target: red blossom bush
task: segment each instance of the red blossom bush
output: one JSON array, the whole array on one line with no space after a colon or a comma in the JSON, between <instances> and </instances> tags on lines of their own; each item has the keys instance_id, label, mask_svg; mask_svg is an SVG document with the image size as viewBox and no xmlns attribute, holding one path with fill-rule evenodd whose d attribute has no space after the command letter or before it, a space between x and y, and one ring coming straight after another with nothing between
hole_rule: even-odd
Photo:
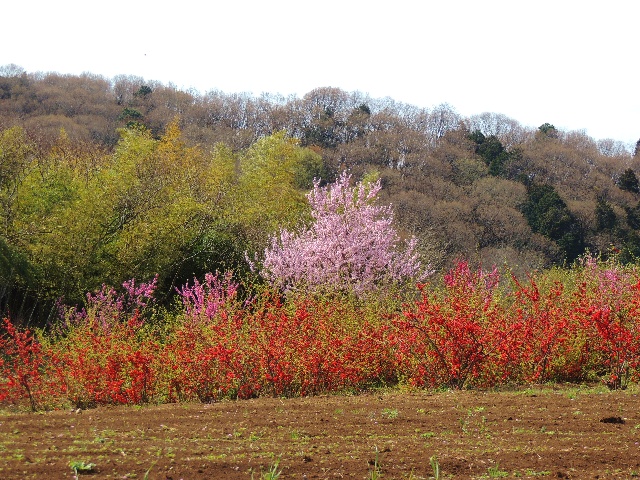
<instances>
[{"instance_id":1,"label":"red blossom bush","mask_svg":"<svg viewBox=\"0 0 640 480\"><path fill-rule=\"evenodd\" d=\"M41 345L30 330L19 331L12 323L9 318L3 318L2 325L4 332L0 334L0 401L16 401L22 398L28 398L31 408L35 411L40 405L40 401L47 393L47 384L44 370L46 359Z\"/></svg>"},{"instance_id":2,"label":"red blossom bush","mask_svg":"<svg viewBox=\"0 0 640 480\"><path fill-rule=\"evenodd\" d=\"M637 380L640 366L640 277L634 267L623 267L612 261L600 263L590 255L582 259L582 265L577 274L577 287L569 311L585 339L585 348L592 359L592 370L603 376L606 384L611 388L623 388L632 380Z\"/></svg>"},{"instance_id":3,"label":"red blossom bush","mask_svg":"<svg viewBox=\"0 0 640 480\"><path fill-rule=\"evenodd\" d=\"M84 309L63 309L60 321L52 329L32 331L15 327L7 317L0 326L0 403L25 403L33 409L70 405L81 407L109 404L190 401L212 402L225 398L314 395L328 392L359 391L378 386L405 383L416 388L465 388L553 381L602 381L612 388L624 388L629 382L638 380L640 369L640 277L636 269L587 257L580 264L566 270L553 270L532 275L525 281L500 277L498 270L482 271L462 261L443 276L441 284L419 285L419 299L400 308L395 304L336 296L287 296L269 290L242 303L237 296L238 287L230 275L209 275L178 290L181 305L175 314L150 315L153 283L136 285L132 282L125 284L121 293L106 287L88 297Z\"/></svg>"},{"instance_id":4,"label":"red blossom bush","mask_svg":"<svg viewBox=\"0 0 640 480\"><path fill-rule=\"evenodd\" d=\"M75 328L66 335L50 342L47 346L56 368L54 376L67 400L76 407L84 407L102 404L138 404L148 402L155 394L156 361L160 347L159 343L151 336L146 335L139 319L135 315L125 323L112 324L107 332L102 330L99 322L93 319Z\"/></svg>"},{"instance_id":5,"label":"red blossom bush","mask_svg":"<svg viewBox=\"0 0 640 480\"><path fill-rule=\"evenodd\" d=\"M460 388L469 385L492 385L507 375L503 370L510 357L504 355L514 332L513 326L505 323L507 318L495 292L499 279L498 272L471 271L467 262L461 262L444 276L444 286L440 289L429 289L424 285L420 286L421 299L403 312L403 317L396 320L397 334L395 338L397 359L402 376L413 385L421 387L436 387L445 386Z\"/></svg>"},{"instance_id":6,"label":"red blossom bush","mask_svg":"<svg viewBox=\"0 0 640 480\"><path fill-rule=\"evenodd\" d=\"M389 380L393 369L382 332L365 322L358 326L344 320L354 313L332 304L308 300L285 305L273 294L268 293L246 309L228 314L223 310L208 322L185 322L176 327L165 346L165 379L171 400L183 400L196 397L202 401L213 401L224 397L245 398L259 395L296 396L343 390L348 388L363 389L376 382Z\"/></svg>"}]
</instances>

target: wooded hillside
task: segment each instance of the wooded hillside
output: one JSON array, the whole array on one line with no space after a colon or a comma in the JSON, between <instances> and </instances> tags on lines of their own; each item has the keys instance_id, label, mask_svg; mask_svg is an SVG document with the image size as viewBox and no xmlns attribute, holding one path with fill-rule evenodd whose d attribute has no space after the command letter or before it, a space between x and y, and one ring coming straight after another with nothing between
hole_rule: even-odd
<instances>
[{"instance_id":1,"label":"wooded hillside","mask_svg":"<svg viewBox=\"0 0 640 480\"><path fill-rule=\"evenodd\" d=\"M329 87L317 88L300 98L269 95L229 94L217 91L201 94L129 76L110 79L88 74L77 76L26 72L15 66L0 67L0 300L3 309L46 310L58 296L76 300L103 283L116 284L133 277L146 281L157 274L165 295L194 276L218 269L247 270L243 254L263 251L269 235L302 221L308 212L304 197L316 176L330 182L345 168L357 179L377 174L382 180L381 200L392 204L401 234L417 236L426 259L438 268L462 257L486 266L505 263L516 271L528 271L575 260L586 249L632 262L640 253L640 155L614 139L596 141L580 132L562 132L549 123L533 129L496 112L464 118L447 104L428 109Z\"/></svg>"}]
</instances>

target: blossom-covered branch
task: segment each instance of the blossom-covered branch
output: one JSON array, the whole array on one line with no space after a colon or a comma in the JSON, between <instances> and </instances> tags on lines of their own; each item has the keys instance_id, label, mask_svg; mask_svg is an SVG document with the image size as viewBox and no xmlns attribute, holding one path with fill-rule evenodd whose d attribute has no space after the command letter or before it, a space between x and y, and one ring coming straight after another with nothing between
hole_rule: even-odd
<instances>
[{"instance_id":1,"label":"blossom-covered branch","mask_svg":"<svg viewBox=\"0 0 640 480\"><path fill-rule=\"evenodd\" d=\"M393 225L393 212L390 206L375 205L375 201L381 188L380 180L370 184L360 182L351 188L349 174L343 173L334 184L323 187L316 181L312 190L307 196L312 210L312 224L297 231L282 230L279 235L272 237L270 246L265 249L261 274L270 282L287 291L303 288L348 291L360 296L386 286L419 281L431 273L422 263L417 252L415 237L403 243Z\"/></svg>"}]
</instances>

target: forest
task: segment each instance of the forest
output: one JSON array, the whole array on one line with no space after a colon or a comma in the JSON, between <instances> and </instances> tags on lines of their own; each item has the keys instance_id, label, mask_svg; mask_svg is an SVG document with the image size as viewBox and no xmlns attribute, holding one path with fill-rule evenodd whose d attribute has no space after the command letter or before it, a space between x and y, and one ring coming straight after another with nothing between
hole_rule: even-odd
<instances>
[{"instance_id":1,"label":"forest","mask_svg":"<svg viewBox=\"0 0 640 480\"><path fill-rule=\"evenodd\" d=\"M586 253L630 264L640 255L640 141L634 148L612 139L596 140L579 131L561 131L549 122L533 129L499 113L489 112L465 118L446 104L427 109L331 87L319 87L300 98L275 95L186 91L133 76L104 77L88 74L29 73L14 64L0 67L0 306L15 322L43 324L57 314L61 304L81 304L87 293L135 279L156 284L155 297L169 304L178 288L211 272L232 272L240 279L252 278L251 258L269 248L271 238L283 229L294 229L311 218L305 195L316 187L333 183L346 171L354 181L379 182L378 203L391 206L395 227L401 239L415 239L415 249L424 264L442 272L463 260L477 267L507 266L515 275L570 264Z\"/></svg>"}]
</instances>

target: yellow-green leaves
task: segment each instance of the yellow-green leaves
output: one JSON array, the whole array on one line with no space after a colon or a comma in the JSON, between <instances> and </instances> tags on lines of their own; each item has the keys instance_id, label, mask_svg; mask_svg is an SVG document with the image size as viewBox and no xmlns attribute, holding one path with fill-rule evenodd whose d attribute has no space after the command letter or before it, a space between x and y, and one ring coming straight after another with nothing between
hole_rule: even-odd
<instances>
[{"instance_id":1,"label":"yellow-green leaves","mask_svg":"<svg viewBox=\"0 0 640 480\"><path fill-rule=\"evenodd\" d=\"M248 237L256 247L265 245L269 234L296 223L307 209L304 193L298 186L305 172L304 167L309 164L313 165L318 163L319 157L308 149L301 148L295 139L287 137L283 131L259 140L241 156L239 163L239 173L238 188L235 195L236 211L236 220L246 228Z\"/></svg>"},{"instance_id":2,"label":"yellow-green leaves","mask_svg":"<svg viewBox=\"0 0 640 480\"><path fill-rule=\"evenodd\" d=\"M307 207L302 186L323 167L321 158L282 133L262 138L246 151L235 152L220 143L210 151L184 142L177 118L158 139L142 126L120 130L121 138L111 154L73 141L62 132L57 142L38 157L19 128L0 132L0 172L3 176L0 197L3 201L4 246L7 268L11 268L9 256L28 260L36 272L31 289L46 298L66 297L68 301L79 301L85 292L99 288L101 284L118 285L131 277L144 282L158 274L158 288L167 292L198 275L217 269L239 269L243 251L255 251L264 247L269 236L280 228L297 223Z\"/></svg>"}]
</instances>

